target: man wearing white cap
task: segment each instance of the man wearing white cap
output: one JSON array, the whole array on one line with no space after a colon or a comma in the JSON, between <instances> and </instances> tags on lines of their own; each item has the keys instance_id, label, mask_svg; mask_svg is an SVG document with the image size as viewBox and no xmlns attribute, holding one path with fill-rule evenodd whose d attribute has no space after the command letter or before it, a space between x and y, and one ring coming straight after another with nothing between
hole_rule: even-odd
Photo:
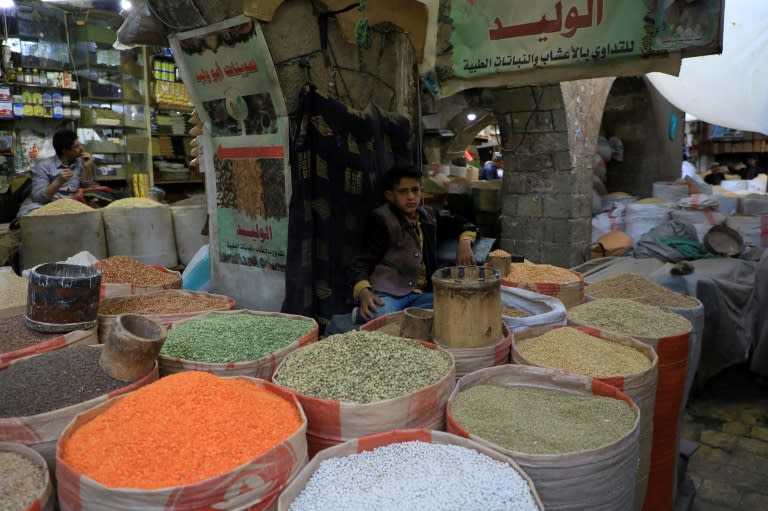
<instances>
[{"instance_id":1,"label":"man wearing white cap","mask_svg":"<svg viewBox=\"0 0 768 511\"><path fill-rule=\"evenodd\" d=\"M481 170L479 178L481 180L492 180L501 178L503 171L503 156L501 152L494 152L491 160L486 162Z\"/></svg>"}]
</instances>

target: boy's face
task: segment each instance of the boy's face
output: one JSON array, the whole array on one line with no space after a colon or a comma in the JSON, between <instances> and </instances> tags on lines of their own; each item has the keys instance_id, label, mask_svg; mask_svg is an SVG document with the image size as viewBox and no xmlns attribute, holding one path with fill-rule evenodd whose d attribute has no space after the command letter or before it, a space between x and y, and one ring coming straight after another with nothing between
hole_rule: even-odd
<instances>
[{"instance_id":1,"label":"boy's face","mask_svg":"<svg viewBox=\"0 0 768 511\"><path fill-rule=\"evenodd\" d=\"M406 177L399 180L392 189L385 191L385 197L390 203L407 217L415 217L417 209L421 201L421 184L419 179Z\"/></svg>"}]
</instances>

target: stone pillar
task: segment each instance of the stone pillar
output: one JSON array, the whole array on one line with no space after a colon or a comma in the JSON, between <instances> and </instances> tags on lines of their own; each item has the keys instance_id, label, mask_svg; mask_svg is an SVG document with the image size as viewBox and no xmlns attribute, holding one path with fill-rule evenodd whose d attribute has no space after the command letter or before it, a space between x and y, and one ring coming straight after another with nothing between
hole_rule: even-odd
<instances>
[{"instance_id":1,"label":"stone pillar","mask_svg":"<svg viewBox=\"0 0 768 511\"><path fill-rule=\"evenodd\" d=\"M570 267L582 262L582 249L590 242L591 224L592 159L599 131L603 107L613 78L568 82L562 84L489 91L486 97L491 99L501 129L504 148L504 174L502 190L502 248L516 255L521 255L535 262Z\"/></svg>"}]
</instances>

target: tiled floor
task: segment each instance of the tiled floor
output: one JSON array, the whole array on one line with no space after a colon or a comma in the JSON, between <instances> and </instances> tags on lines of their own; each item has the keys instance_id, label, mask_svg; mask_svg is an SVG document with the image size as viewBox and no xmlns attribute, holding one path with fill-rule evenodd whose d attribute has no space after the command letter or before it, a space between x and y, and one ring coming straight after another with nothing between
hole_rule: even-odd
<instances>
[{"instance_id":1,"label":"tiled floor","mask_svg":"<svg viewBox=\"0 0 768 511\"><path fill-rule=\"evenodd\" d=\"M692 396L687 407L681 432L682 437L699 443L698 449L689 459L688 474L696 488L693 511L731 511L735 510L756 511L768 510L768 386L761 386L750 379L745 367L736 367L723 372Z\"/></svg>"}]
</instances>

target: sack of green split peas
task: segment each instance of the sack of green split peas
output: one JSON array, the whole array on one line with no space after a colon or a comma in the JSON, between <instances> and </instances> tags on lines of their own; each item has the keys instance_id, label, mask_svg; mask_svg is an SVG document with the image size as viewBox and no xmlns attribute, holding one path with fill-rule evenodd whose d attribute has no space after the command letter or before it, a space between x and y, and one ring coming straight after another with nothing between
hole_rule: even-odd
<instances>
[{"instance_id":1,"label":"sack of green split peas","mask_svg":"<svg viewBox=\"0 0 768 511\"><path fill-rule=\"evenodd\" d=\"M121 398L111 400L76 417L62 434L57 451L58 496L61 510L164 511L202 509L263 511L272 509L286 484L291 481L307 461L306 419L298 402L290 393L266 381L241 376L225 378L207 373L190 371L169 376Z\"/></svg>"},{"instance_id":2,"label":"sack of green split peas","mask_svg":"<svg viewBox=\"0 0 768 511\"><path fill-rule=\"evenodd\" d=\"M271 380L276 369L286 356L300 348L316 341L318 337L319 326L313 319L302 316L270 312L262 312L246 310L209 312L208 313L173 323L170 327L158 359L161 375L193 370L210 372L222 376L247 376Z\"/></svg>"}]
</instances>

